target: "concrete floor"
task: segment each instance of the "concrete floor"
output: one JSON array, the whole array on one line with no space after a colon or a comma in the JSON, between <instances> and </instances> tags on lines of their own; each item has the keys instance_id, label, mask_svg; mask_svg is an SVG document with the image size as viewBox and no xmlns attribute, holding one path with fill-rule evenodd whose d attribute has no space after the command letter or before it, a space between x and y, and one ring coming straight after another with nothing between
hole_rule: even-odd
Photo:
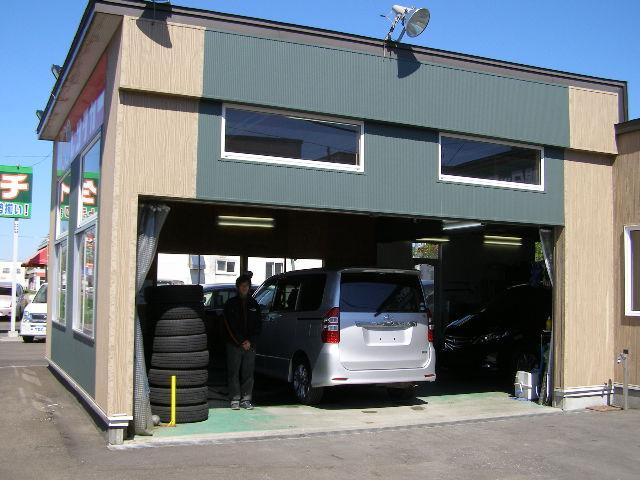
<instances>
[{"instance_id":1,"label":"concrete floor","mask_svg":"<svg viewBox=\"0 0 640 480\"><path fill-rule=\"evenodd\" d=\"M2 401L0 412L0 479L70 480L89 479L192 480L218 478L224 479L331 480L338 478L376 479L462 479L637 479L640 468L640 411L596 413L592 412L520 416L497 420L480 420L418 427L284 439L234 441L224 444L193 444L173 447L108 450L103 434L72 394L65 389L43 364L44 343L30 345L0 341L0 397Z\"/></svg>"}]
</instances>

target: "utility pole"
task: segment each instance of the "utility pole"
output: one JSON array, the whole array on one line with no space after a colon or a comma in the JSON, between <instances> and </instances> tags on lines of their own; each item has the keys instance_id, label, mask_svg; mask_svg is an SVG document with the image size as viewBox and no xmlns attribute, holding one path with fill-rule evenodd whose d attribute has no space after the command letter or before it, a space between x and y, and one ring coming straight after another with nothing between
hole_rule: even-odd
<instances>
[{"instance_id":1,"label":"utility pole","mask_svg":"<svg viewBox=\"0 0 640 480\"><path fill-rule=\"evenodd\" d=\"M17 291L17 269L18 245L19 226L19 222L17 218L14 218L13 239L12 275L12 285L11 318L10 329L8 333L8 337L17 337L18 333L16 329L17 297L16 295Z\"/></svg>"}]
</instances>

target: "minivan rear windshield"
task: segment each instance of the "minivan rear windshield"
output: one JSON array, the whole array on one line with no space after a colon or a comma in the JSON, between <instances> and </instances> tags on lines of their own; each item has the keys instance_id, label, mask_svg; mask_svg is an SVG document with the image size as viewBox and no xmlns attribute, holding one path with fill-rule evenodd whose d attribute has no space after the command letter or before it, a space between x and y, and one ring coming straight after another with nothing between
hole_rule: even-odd
<instances>
[{"instance_id":1,"label":"minivan rear windshield","mask_svg":"<svg viewBox=\"0 0 640 480\"><path fill-rule=\"evenodd\" d=\"M391 312L419 312L425 310L421 287L417 275L389 273L361 272L363 273L341 273L340 312L368 312L372 313Z\"/></svg>"}]
</instances>

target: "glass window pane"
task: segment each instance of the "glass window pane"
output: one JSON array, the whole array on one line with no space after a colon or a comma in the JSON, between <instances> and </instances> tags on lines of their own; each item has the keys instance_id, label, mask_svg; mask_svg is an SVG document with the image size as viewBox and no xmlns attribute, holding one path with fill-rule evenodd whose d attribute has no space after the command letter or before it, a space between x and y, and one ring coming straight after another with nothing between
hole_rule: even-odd
<instances>
[{"instance_id":1,"label":"glass window pane","mask_svg":"<svg viewBox=\"0 0 640 480\"><path fill-rule=\"evenodd\" d=\"M82 188L82 206L81 221L87 218L97 214L98 208L98 195L100 172L100 158L101 142L99 139L84 156L82 163L82 177L83 181Z\"/></svg>"},{"instance_id":2,"label":"glass window pane","mask_svg":"<svg viewBox=\"0 0 640 480\"><path fill-rule=\"evenodd\" d=\"M58 172L57 197L57 229L56 234L58 237L68 232L69 227L70 209L69 203L70 191L70 171Z\"/></svg>"},{"instance_id":3,"label":"glass window pane","mask_svg":"<svg viewBox=\"0 0 640 480\"><path fill-rule=\"evenodd\" d=\"M95 238L96 228L93 227L86 230L83 237L80 254L81 277L80 290L80 307L81 323L80 328L82 332L93 337L94 327L94 303L95 291L94 287L95 271Z\"/></svg>"},{"instance_id":4,"label":"glass window pane","mask_svg":"<svg viewBox=\"0 0 640 480\"><path fill-rule=\"evenodd\" d=\"M346 312L413 312L424 311L421 286L417 276L410 275L379 273L342 273L341 279L340 310Z\"/></svg>"},{"instance_id":5,"label":"glass window pane","mask_svg":"<svg viewBox=\"0 0 640 480\"><path fill-rule=\"evenodd\" d=\"M274 304L274 311L293 311L296 309L296 305L300 288L300 282L296 279L287 279L279 283Z\"/></svg>"},{"instance_id":6,"label":"glass window pane","mask_svg":"<svg viewBox=\"0 0 640 480\"><path fill-rule=\"evenodd\" d=\"M271 283L264 286L255 293L254 297L258 304L262 307L262 311L265 312L269 310L273 299L276 287L275 283Z\"/></svg>"},{"instance_id":7,"label":"glass window pane","mask_svg":"<svg viewBox=\"0 0 640 480\"><path fill-rule=\"evenodd\" d=\"M281 274L283 271L283 263L275 263L274 266L275 274Z\"/></svg>"},{"instance_id":8,"label":"glass window pane","mask_svg":"<svg viewBox=\"0 0 640 480\"><path fill-rule=\"evenodd\" d=\"M351 124L325 122L316 120L296 118L284 115L227 108L225 118L225 151L230 152L302 160L352 165L359 165L359 148L360 126Z\"/></svg>"},{"instance_id":9,"label":"glass window pane","mask_svg":"<svg viewBox=\"0 0 640 480\"><path fill-rule=\"evenodd\" d=\"M632 291L631 306L633 311L640 311L640 230L630 230L631 252L631 281Z\"/></svg>"},{"instance_id":10,"label":"glass window pane","mask_svg":"<svg viewBox=\"0 0 640 480\"><path fill-rule=\"evenodd\" d=\"M326 275L314 275L312 276L305 276L301 278L300 293L297 308L298 311L314 311L319 310L323 297L326 280Z\"/></svg>"},{"instance_id":11,"label":"glass window pane","mask_svg":"<svg viewBox=\"0 0 640 480\"><path fill-rule=\"evenodd\" d=\"M228 261L227 264L227 272L232 273L235 271L235 262L231 261Z\"/></svg>"},{"instance_id":12,"label":"glass window pane","mask_svg":"<svg viewBox=\"0 0 640 480\"><path fill-rule=\"evenodd\" d=\"M66 241L57 246L58 254L57 253L58 269L58 274L56 280L56 320L60 323L66 323L66 298L67 276L67 266L68 246Z\"/></svg>"},{"instance_id":13,"label":"glass window pane","mask_svg":"<svg viewBox=\"0 0 640 480\"><path fill-rule=\"evenodd\" d=\"M541 154L539 150L450 137L441 136L441 173L445 175L533 185L541 185Z\"/></svg>"}]
</instances>

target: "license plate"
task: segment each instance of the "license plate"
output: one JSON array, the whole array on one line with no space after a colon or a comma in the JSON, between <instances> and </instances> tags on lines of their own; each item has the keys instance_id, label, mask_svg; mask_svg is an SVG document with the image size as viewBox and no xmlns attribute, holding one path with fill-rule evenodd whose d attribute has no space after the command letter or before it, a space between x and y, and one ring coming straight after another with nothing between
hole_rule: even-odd
<instances>
[{"instance_id":1,"label":"license plate","mask_svg":"<svg viewBox=\"0 0 640 480\"><path fill-rule=\"evenodd\" d=\"M32 330L34 333L38 333L45 334L46 330L46 327L40 326L36 327L32 327Z\"/></svg>"}]
</instances>

